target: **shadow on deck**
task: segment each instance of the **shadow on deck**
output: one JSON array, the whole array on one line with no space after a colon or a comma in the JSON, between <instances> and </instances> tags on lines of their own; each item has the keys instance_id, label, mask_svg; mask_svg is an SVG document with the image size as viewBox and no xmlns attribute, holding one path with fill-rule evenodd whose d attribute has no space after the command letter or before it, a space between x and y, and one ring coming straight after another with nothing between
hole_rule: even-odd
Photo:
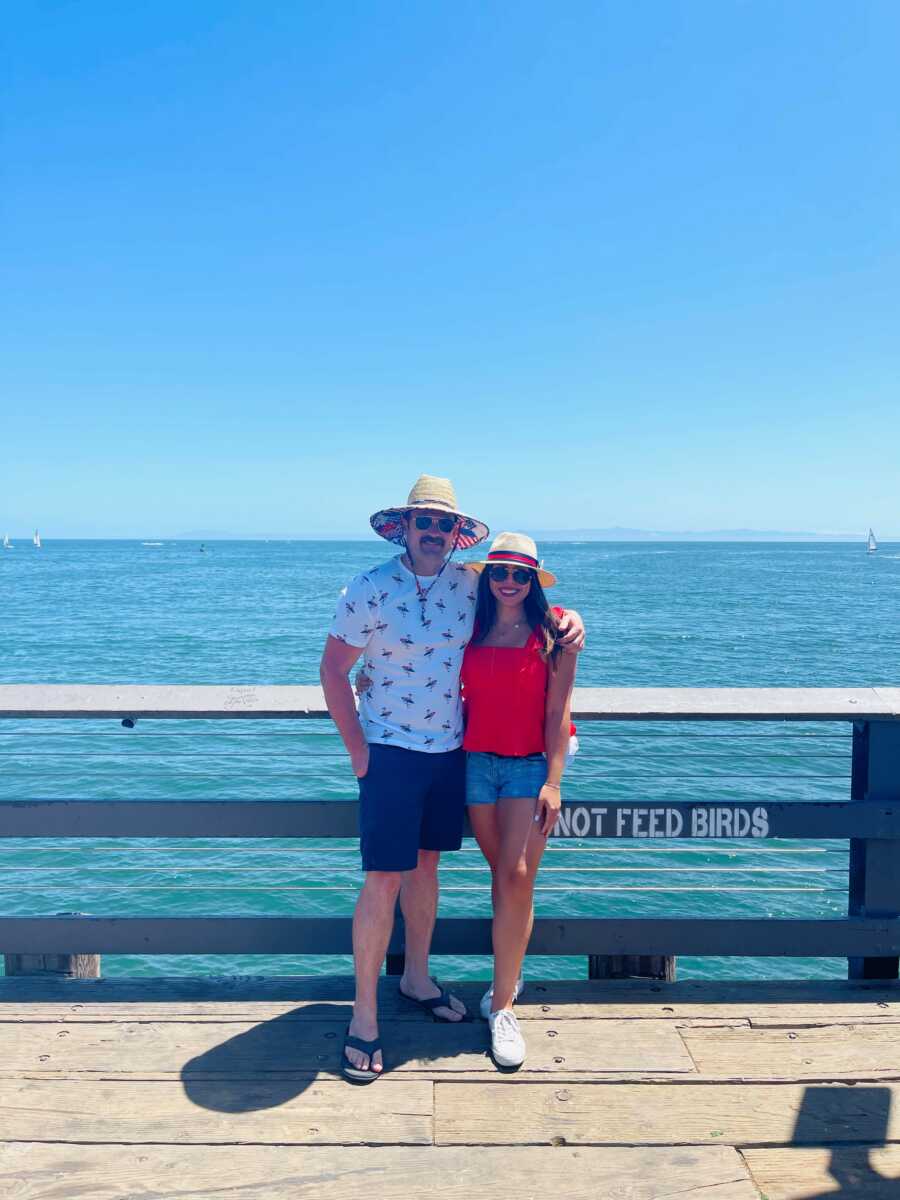
<instances>
[{"instance_id":1,"label":"shadow on deck","mask_svg":"<svg viewBox=\"0 0 900 1200\"><path fill-rule=\"evenodd\" d=\"M342 1034L348 1019L352 980L301 978L0 980L0 1193L11 1200L128 1197L264 1198L439 1195L444 1200L500 1195L632 1200L701 1195L707 1200L811 1200L815 1197L899 1200L900 1189L900 986L880 983L626 983L559 981L529 984L518 1009L528 1044L528 1060L517 1075L500 1075L486 1055L486 1024L440 1025L399 1006L394 979L382 979L382 1030L389 1074L368 1088L351 1088L336 1075ZM456 990L475 1008L482 986L468 982Z\"/></svg>"}]
</instances>

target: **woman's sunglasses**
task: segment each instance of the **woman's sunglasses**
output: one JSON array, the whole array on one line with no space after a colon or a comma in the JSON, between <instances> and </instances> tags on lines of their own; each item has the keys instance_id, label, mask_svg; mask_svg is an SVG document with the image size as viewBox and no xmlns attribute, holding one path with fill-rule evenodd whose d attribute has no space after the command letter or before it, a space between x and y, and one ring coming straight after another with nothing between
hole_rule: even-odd
<instances>
[{"instance_id":1,"label":"woman's sunglasses","mask_svg":"<svg viewBox=\"0 0 900 1200\"><path fill-rule=\"evenodd\" d=\"M423 531L431 529L436 524L438 529L443 533L448 534L453 530L457 523L454 518L446 517L435 518L420 515L415 517L415 525L418 530Z\"/></svg>"},{"instance_id":2,"label":"woman's sunglasses","mask_svg":"<svg viewBox=\"0 0 900 1200\"><path fill-rule=\"evenodd\" d=\"M500 565L491 565L488 569L489 578L495 582L504 582L510 573L515 584L523 585L529 583L533 577L533 572L527 569L518 567L510 568Z\"/></svg>"}]
</instances>

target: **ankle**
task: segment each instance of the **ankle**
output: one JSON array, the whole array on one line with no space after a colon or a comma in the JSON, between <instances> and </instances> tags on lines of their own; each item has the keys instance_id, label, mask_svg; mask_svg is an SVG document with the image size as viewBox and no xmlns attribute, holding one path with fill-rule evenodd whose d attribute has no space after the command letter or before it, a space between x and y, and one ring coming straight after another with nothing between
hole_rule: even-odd
<instances>
[{"instance_id":1,"label":"ankle","mask_svg":"<svg viewBox=\"0 0 900 1200\"><path fill-rule=\"evenodd\" d=\"M512 1005L506 1005L491 1010L490 1017L495 1019L500 1013L504 1012L508 1013L516 1020L514 1011Z\"/></svg>"},{"instance_id":2,"label":"ankle","mask_svg":"<svg viewBox=\"0 0 900 1200\"><path fill-rule=\"evenodd\" d=\"M423 990L431 985L432 981L426 967L424 970L417 970L407 965L400 980L400 986L402 990L409 992Z\"/></svg>"},{"instance_id":3,"label":"ankle","mask_svg":"<svg viewBox=\"0 0 900 1200\"><path fill-rule=\"evenodd\" d=\"M369 1037L374 1036L378 1029L378 1020L376 1011L366 1008L360 1008L355 1005L350 1023L351 1031Z\"/></svg>"},{"instance_id":4,"label":"ankle","mask_svg":"<svg viewBox=\"0 0 900 1200\"><path fill-rule=\"evenodd\" d=\"M511 983L500 988L494 982L492 1000L497 1009L507 1008L512 1008L517 997L518 989L518 980L513 980Z\"/></svg>"}]
</instances>

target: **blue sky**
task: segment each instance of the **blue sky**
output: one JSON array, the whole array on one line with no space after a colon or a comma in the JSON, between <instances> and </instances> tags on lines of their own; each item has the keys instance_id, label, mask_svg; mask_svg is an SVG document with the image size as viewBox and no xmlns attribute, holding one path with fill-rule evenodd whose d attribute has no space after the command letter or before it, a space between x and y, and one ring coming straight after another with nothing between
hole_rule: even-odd
<instances>
[{"instance_id":1,"label":"blue sky","mask_svg":"<svg viewBox=\"0 0 900 1200\"><path fill-rule=\"evenodd\" d=\"M0 525L15 533L39 525L45 536L170 536L187 529L327 534L362 531L372 509L401 501L419 470L453 477L463 506L498 528L812 529L900 533L900 252L900 5L868 2L476 3L108 3L61 1L18 5L5 16L0 145L0 394L3 408Z\"/></svg>"}]
</instances>

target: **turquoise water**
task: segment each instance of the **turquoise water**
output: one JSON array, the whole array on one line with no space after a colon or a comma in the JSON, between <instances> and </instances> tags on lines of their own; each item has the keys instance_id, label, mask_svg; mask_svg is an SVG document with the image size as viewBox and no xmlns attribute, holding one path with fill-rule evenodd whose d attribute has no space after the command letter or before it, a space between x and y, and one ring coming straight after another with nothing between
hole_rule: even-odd
<instances>
[{"instance_id":1,"label":"turquoise water","mask_svg":"<svg viewBox=\"0 0 900 1200\"><path fill-rule=\"evenodd\" d=\"M379 542L210 542L202 554L197 542L47 541L41 552L24 543L0 555L0 610L5 614L1 682L297 684L316 682L320 651L338 590L351 575L385 557ZM560 577L559 599L581 611L589 633L577 683L598 686L862 686L900 682L900 546L884 545L874 557L851 544L557 543L540 547L547 563ZM327 722L140 722L133 731L111 722L0 722L3 798L352 798L356 790L339 743ZM355 847L348 843L236 842L30 842L0 842L0 912L10 915L79 910L99 914L349 914L360 878ZM644 916L837 916L846 912L846 843L582 843L551 846L538 880L537 914ZM649 800L846 799L849 791L849 730L845 725L616 724L581 726L582 750L565 781L568 798ZM347 960L253 958L104 958L104 973L283 972L347 969ZM488 915L488 880L476 848L469 847L443 864L442 914ZM686 959L678 963L681 976L840 975L845 965L837 961ZM440 960L439 970L457 976L486 974L486 959ZM583 975L584 961L543 960L531 973Z\"/></svg>"}]
</instances>

